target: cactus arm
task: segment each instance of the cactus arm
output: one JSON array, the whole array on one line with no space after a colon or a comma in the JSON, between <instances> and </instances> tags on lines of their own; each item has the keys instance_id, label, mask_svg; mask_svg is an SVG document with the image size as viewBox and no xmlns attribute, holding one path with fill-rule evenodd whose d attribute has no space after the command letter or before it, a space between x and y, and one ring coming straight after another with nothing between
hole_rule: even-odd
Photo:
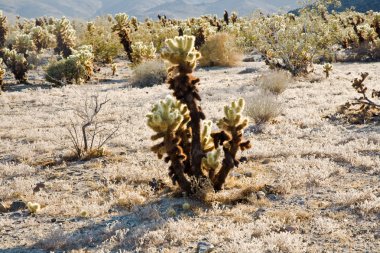
<instances>
[{"instance_id":1,"label":"cactus arm","mask_svg":"<svg viewBox=\"0 0 380 253\"><path fill-rule=\"evenodd\" d=\"M221 190L224 183L229 173L233 168L238 166L239 162L236 158L237 152L240 150L245 150L250 148L251 146L249 141L243 141L243 130L248 124L248 120L242 116L243 108L244 110L245 103L243 99L240 99L236 102L232 102L231 106L226 106L224 111L226 116L218 122L218 126L223 130L219 132L212 134L212 136L217 149L219 145L223 145L224 157L221 168L215 176L213 181L214 189L217 191Z\"/></svg>"}]
</instances>

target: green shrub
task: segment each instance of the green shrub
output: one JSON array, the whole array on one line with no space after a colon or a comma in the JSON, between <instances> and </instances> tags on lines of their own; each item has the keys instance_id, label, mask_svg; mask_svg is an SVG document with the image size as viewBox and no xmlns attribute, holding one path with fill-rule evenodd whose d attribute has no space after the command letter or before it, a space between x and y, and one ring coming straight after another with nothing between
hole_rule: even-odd
<instances>
[{"instance_id":1,"label":"green shrub","mask_svg":"<svg viewBox=\"0 0 380 253\"><path fill-rule=\"evenodd\" d=\"M91 46L80 46L77 50L73 50L73 54L67 58L62 60L50 63L46 70L45 78L48 81L58 85L70 84L72 83L81 84L88 81L91 77L93 73L93 61L94 57L93 55Z\"/></svg>"}]
</instances>

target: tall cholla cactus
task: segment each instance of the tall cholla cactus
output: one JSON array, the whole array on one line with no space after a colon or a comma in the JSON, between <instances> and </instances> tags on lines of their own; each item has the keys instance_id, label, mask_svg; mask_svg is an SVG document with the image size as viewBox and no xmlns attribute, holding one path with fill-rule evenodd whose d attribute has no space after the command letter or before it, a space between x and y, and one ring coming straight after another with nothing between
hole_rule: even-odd
<instances>
[{"instance_id":1,"label":"tall cholla cactus","mask_svg":"<svg viewBox=\"0 0 380 253\"><path fill-rule=\"evenodd\" d=\"M145 60L154 59L156 56L156 49L152 43L148 45L144 45L142 42L138 42L133 44L132 45L132 54L133 64L136 65L140 64L141 63Z\"/></svg>"},{"instance_id":2,"label":"tall cholla cactus","mask_svg":"<svg viewBox=\"0 0 380 253\"><path fill-rule=\"evenodd\" d=\"M42 49L46 49L50 47L54 44L55 40L52 34L50 34L48 30L45 27L37 26L31 29L30 35L36 47L38 53L41 52Z\"/></svg>"},{"instance_id":3,"label":"tall cholla cactus","mask_svg":"<svg viewBox=\"0 0 380 253\"><path fill-rule=\"evenodd\" d=\"M247 125L249 121L241 115L244 108L244 100L240 99L225 108L225 117L217 123L221 131L213 132L213 123L206 120L199 103L201 99L198 90L199 79L191 75L201 55L194 47L195 36L183 36L166 40L166 47L161 56L170 63L169 74L169 88L173 90L174 97L169 96L154 106L151 113L147 115L148 119L148 126L157 133L152 136L152 140L164 139L159 143L151 147L161 160L166 154L164 160L169 163L169 175L174 183L178 183L182 190L188 193L194 193L204 179L208 180L216 191L221 190L231 169L239 164L236 157L238 151L250 148L250 141L244 141L242 136L243 130ZM221 163L222 149L225 157Z\"/></svg>"},{"instance_id":4,"label":"tall cholla cactus","mask_svg":"<svg viewBox=\"0 0 380 253\"><path fill-rule=\"evenodd\" d=\"M26 57L28 57L29 53L30 52L35 50L36 48L36 47L30 35L28 34L21 33L17 35L15 40L14 49L16 49L17 52L22 54Z\"/></svg>"},{"instance_id":5,"label":"tall cholla cactus","mask_svg":"<svg viewBox=\"0 0 380 253\"><path fill-rule=\"evenodd\" d=\"M132 49L132 42L130 36L129 18L127 14L123 13L120 13L115 15L115 19L116 23L112 26L112 32L116 32L118 35L120 39L120 41L124 48L128 56L128 58L133 64L133 59L132 54L133 50Z\"/></svg>"},{"instance_id":6,"label":"tall cholla cactus","mask_svg":"<svg viewBox=\"0 0 380 253\"><path fill-rule=\"evenodd\" d=\"M0 62L0 95L1 93L4 89L3 84L4 84L3 81L4 76L5 72L5 70L3 69L1 65L2 61L1 59Z\"/></svg>"},{"instance_id":7,"label":"tall cholla cactus","mask_svg":"<svg viewBox=\"0 0 380 253\"><path fill-rule=\"evenodd\" d=\"M4 48L2 54L3 52L3 59L6 66L11 70L14 75L15 79L20 83L27 83L27 78L26 74L28 70L29 66L28 62L27 61L23 54L19 53L18 54L16 50L9 50L8 48Z\"/></svg>"},{"instance_id":8,"label":"tall cholla cactus","mask_svg":"<svg viewBox=\"0 0 380 253\"><path fill-rule=\"evenodd\" d=\"M67 18L63 17L62 19L58 20L55 22L54 33L56 37L57 47L55 48L55 52L59 54L63 53L62 54L65 58L72 54L72 49L75 45L76 36L75 35L75 31L72 27L69 20Z\"/></svg>"},{"instance_id":9,"label":"tall cholla cactus","mask_svg":"<svg viewBox=\"0 0 380 253\"><path fill-rule=\"evenodd\" d=\"M6 36L8 32L7 21L7 17L5 16L3 16L3 12L1 10L0 12L0 48L3 48L5 44Z\"/></svg>"}]
</instances>

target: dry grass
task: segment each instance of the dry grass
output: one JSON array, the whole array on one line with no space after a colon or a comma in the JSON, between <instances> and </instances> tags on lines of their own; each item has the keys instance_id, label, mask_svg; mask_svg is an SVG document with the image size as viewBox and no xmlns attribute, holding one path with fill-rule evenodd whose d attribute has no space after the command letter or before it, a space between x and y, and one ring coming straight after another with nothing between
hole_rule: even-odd
<instances>
[{"instance_id":1,"label":"dry grass","mask_svg":"<svg viewBox=\"0 0 380 253\"><path fill-rule=\"evenodd\" d=\"M265 123L278 116L281 112L281 105L277 97L271 93L264 91L259 90L257 93L247 99L246 98L247 106L246 113L249 117L253 119L256 124L261 124Z\"/></svg>"},{"instance_id":2,"label":"dry grass","mask_svg":"<svg viewBox=\"0 0 380 253\"><path fill-rule=\"evenodd\" d=\"M134 88L125 89L125 77L130 74L126 64L119 63L119 74L109 81L83 86L68 86L61 88L43 89L32 86L10 86L0 97L0 198L7 208L17 199L41 204L41 209L36 215L29 215L27 210L0 214L0 250L12 252L123 252L194 252L200 240L214 244L216 252L377 252L380 247L378 226L379 202L380 135L377 125L352 126L338 121L328 121L322 117L335 113L335 108L355 96L355 92L347 83L361 71L366 70L374 77L367 83L372 86L379 82L379 63L353 64L335 64L332 79L323 79L317 86L306 80L296 80L281 96L281 102L286 105L274 124L269 124L261 134L252 133L248 128L244 135L253 142L253 149L241 153L246 159L234 170L223 191L216 193L205 191L206 202L183 196L168 178L167 165L150 151L152 134L146 126L146 114L154 103L168 94L167 88L162 85L144 89ZM105 126L110 127L121 117L120 136L111 140L107 146L108 156L81 161L65 159L71 147L65 131L73 115L63 108L81 106L85 97L96 92L112 100L104 113ZM258 91L246 89L254 78L269 72L265 64L250 62L239 68L200 70L195 73L201 80L202 107L206 115L215 122L223 115L223 105L241 96L254 98ZM110 77L109 68L103 68L96 78ZM163 184L155 192L150 185L154 178ZM255 68L257 72L237 74L245 68ZM36 71L30 71L36 80L44 79ZM265 197L257 200L257 191L265 191ZM38 191L34 190L41 181L46 185ZM183 203L189 203L190 209L183 208ZM316 71L322 73L322 69L317 67Z\"/></svg>"},{"instance_id":3,"label":"dry grass","mask_svg":"<svg viewBox=\"0 0 380 253\"><path fill-rule=\"evenodd\" d=\"M165 80L167 75L167 71L165 65L162 61L158 60L150 60L152 61L147 61L140 64L134 68L133 73L131 85L134 87L144 88L147 87L153 87L151 86L162 84Z\"/></svg>"},{"instance_id":4,"label":"dry grass","mask_svg":"<svg viewBox=\"0 0 380 253\"><path fill-rule=\"evenodd\" d=\"M289 83L291 79L290 74L284 71L271 71L269 72L264 74L258 79L257 83L260 88L264 90L270 91L272 93L277 95L283 93L288 87Z\"/></svg>"},{"instance_id":5,"label":"dry grass","mask_svg":"<svg viewBox=\"0 0 380 253\"><path fill-rule=\"evenodd\" d=\"M202 57L199 62L201 66L205 67L208 66L219 66L230 67L237 66L241 63L242 59L242 54L239 50L236 44L234 37L226 33L218 33L210 37L200 49Z\"/></svg>"}]
</instances>

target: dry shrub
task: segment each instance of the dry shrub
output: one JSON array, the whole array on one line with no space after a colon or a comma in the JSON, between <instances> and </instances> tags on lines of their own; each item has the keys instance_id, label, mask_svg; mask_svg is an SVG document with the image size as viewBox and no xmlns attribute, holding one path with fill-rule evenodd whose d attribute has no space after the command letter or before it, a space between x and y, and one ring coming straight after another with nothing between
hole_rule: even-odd
<instances>
[{"instance_id":1,"label":"dry shrub","mask_svg":"<svg viewBox=\"0 0 380 253\"><path fill-rule=\"evenodd\" d=\"M226 33L217 33L209 38L201 48L200 50L202 57L200 60L200 66L220 66L231 67L239 65L242 59L242 54L239 50L236 44L234 37Z\"/></svg>"},{"instance_id":2,"label":"dry shrub","mask_svg":"<svg viewBox=\"0 0 380 253\"><path fill-rule=\"evenodd\" d=\"M167 74L166 68L164 63L162 61L158 60L154 60L150 61L144 62L136 66L136 67L133 71L132 82L132 86L142 88L147 87L151 87L157 84L161 84L165 81Z\"/></svg>"},{"instance_id":3,"label":"dry shrub","mask_svg":"<svg viewBox=\"0 0 380 253\"><path fill-rule=\"evenodd\" d=\"M277 95L282 93L287 89L290 79L290 77L288 73L284 71L270 71L270 72L263 75L258 79L258 85L261 89L266 90L272 93Z\"/></svg>"},{"instance_id":4,"label":"dry shrub","mask_svg":"<svg viewBox=\"0 0 380 253\"><path fill-rule=\"evenodd\" d=\"M281 107L279 102L276 96L269 92L265 91L260 91L253 96L253 97L246 99L247 103L247 109L246 114L254 120L256 124L261 124L267 122L272 119L278 116L281 112Z\"/></svg>"}]
</instances>

